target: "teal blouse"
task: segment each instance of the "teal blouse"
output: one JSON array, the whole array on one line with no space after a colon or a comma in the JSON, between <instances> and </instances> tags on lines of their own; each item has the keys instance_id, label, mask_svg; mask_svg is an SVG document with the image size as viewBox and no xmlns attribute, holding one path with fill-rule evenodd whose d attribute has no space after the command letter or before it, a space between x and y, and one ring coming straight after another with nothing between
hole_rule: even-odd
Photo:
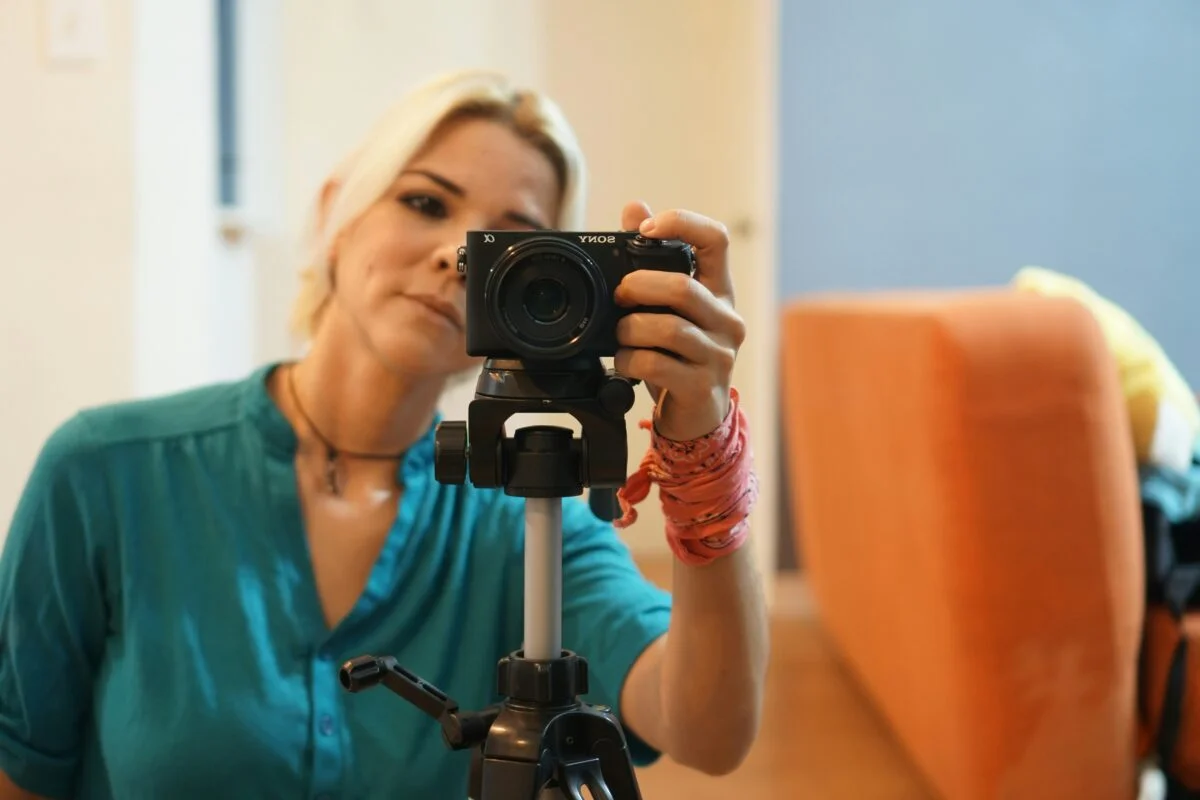
<instances>
[{"instance_id":1,"label":"teal blouse","mask_svg":"<svg viewBox=\"0 0 1200 800\"><path fill-rule=\"evenodd\" d=\"M405 488L394 524L359 601L345 620L329 630L319 603L297 497L294 432L266 391L267 364L243 380L82 411L59 427L43 447L18 506L0 558L0 768L18 784L44 797L100 799L437 798L465 797L470 755L445 748L437 723L382 687L351 696L338 685L338 666L352 655L389 654L472 710L495 702L495 662L522 644L523 502L500 491L438 484L433 478L433 427L407 454L399 470ZM644 580L611 525L596 519L581 499L563 501L563 644L589 659L590 700L619 709L619 692L629 668L644 648L667 630L671 597ZM659 755L629 733L637 764L649 764Z\"/></svg>"}]
</instances>

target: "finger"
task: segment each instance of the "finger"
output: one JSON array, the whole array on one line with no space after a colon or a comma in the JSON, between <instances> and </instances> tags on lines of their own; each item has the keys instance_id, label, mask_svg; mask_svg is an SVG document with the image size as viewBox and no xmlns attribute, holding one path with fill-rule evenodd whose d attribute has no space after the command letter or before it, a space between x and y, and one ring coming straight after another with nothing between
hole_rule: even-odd
<instances>
[{"instance_id":1,"label":"finger","mask_svg":"<svg viewBox=\"0 0 1200 800\"><path fill-rule=\"evenodd\" d=\"M615 355L613 365L617 372L629 378L635 378L665 390L677 398L686 397L695 392L696 386L707 387L710 381L698 374L701 368L684 362L676 358L654 350L638 348L621 348Z\"/></svg>"},{"instance_id":2,"label":"finger","mask_svg":"<svg viewBox=\"0 0 1200 800\"><path fill-rule=\"evenodd\" d=\"M641 201L631 201L624 206L621 215L620 231L633 231L637 230L643 221L652 216L652 211L646 203Z\"/></svg>"},{"instance_id":3,"label":"finger","mask_svg":"<svg viewBox=\"0 0 1200 800\"><path fill-rule=\"evenodd\" d=\"M614 300L623 307L645 306L666 307L710 334L718 334L731 338L739 346L744 336L744 323L731 304L718 298L702 283L684 274L655 270L635 270L624 277L614 293Z\"/></svg>"},{"instance_id":4,"label":"finger","mask_svg":"<svg viewBox=\"0 0 1200 800\"><path fill-rule=\"evenodd\" d=\"M715 295L733 301L734 289L727 258L729 239L728 230L722 223L692 211L674 209L657 214L642 222L639 231L644 235L664 239L679 239L692 245L696 252L697 264L696 277Z\"/></svg>"},{"instance_id":5,"label":"finger","mask_svg":"<svg viewBox=\"0 0 1200 800\"><path fill-rule=\"evenodd\" d=\"M703 364L710 360L717 346L708 335L693 323L676 315L661 313L632 313L622 318L617 325L617 340L623 347L636 348L660 349L693 364Z\"/></svg>"}]
</instances>

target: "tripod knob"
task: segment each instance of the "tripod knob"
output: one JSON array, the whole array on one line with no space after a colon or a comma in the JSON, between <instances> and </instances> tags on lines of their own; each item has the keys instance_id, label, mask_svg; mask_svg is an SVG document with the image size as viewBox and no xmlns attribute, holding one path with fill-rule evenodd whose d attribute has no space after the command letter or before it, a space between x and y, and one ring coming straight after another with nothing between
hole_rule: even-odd
<instances>
[{"instance_id":1,"label":"tripod knob","mask_svg":"<svg viewBox=\"0 0 1200 800\"><path fill-rule=\"evenodd\" d=\"M594 487L590 489L589 500L589 507L593 514L603 521L611 522L621 516L621 509L616 490L602 487Z\"/></svg>"},{"instance_id":2,"label":"tripod knob","mask_svg":"<svg viewBox=\"0 0 1200 800\"><path fill-rule=\"evenodd\" d=\"M339 680L344 689L352 693L373 687L382 681L384 674L384 667L376 657L369 655L364 655L352 659L344 663L339 671Z\"/></svg>"},{"instance_id":3,"label":"tripod knob","mask_svg":"<svg viewBox=\"0 0 1200 800\"><path fill-rule=\"evenodd\" d=\"M468 440L467 423L462 421L447 421L439 423L435 435L435 449L434 462L435 478L440 484L461 484L466 480L468 469Z\"/></svg>"},{"instance_id":4,"label":"tripod knob","mask_svg":"<svg viewBox=\"0 0 1200 800\"><path fill-rule=\"evenodd\" d=\"M497 688L501 695L523 702L552 705L569 703L589 691L587 660L572 651L563 650L559 658L548 660L531 660L524 657L523 651L518 651L500 660L497 671Z\"/></svg>"},{"instance_id":5,"label":"tripod knob","mask_svg":"<svg viewBox=\"0 0 1200 800\"><path fill-rule=\"evenodd\" d=\"M609 374L604 380L597 393L597 398L604 410L613 415L623 415L631 409L635 402L635 386L638 380L615 374Z\"/></svg>"}]
</instances>

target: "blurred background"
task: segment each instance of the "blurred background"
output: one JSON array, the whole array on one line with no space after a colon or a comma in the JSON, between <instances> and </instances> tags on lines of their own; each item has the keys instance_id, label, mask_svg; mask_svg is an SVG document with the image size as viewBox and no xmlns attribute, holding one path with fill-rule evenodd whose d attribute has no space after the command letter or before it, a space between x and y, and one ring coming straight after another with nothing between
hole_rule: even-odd
<instances>
[{"instance_id":1,"label":"blurred background","mask_svg":"<svg viewBox=\"0 0 1200 800\"><path fill-rule=\"evenodd\" d=\"M736 379L748 405L764 496L754 518L756 554L769 577L796 565L781 462L777 359L779 307L793 298L816 291L1000 285L1026 264L1074 273L1127 308L1155 335L1193 386L1200 384L1197 314L1200 283L1200 5L1190 0L1021 0L989 5L941 0L727 0L587 3L577 0L0 0L0 235L7 289L0 294L0 520L8 520L37 451L50 430L79 407L242 376L260 362L293 354L285 323L299 268L296 243L325 173L393 100L437 71L466 66L493 66L553 95L574 122L591 163L590 227L612 229L627 199L695 209L727 223L733 235L738 306L751 325ZM649 505L628 540L640 555L663 553L660 521ZM630 459L639 459L645 440L635 423L650 412L644 399L630 419ZM446 399L447 414L464 414L470 386Z\"/></svg>"}]
</instances>

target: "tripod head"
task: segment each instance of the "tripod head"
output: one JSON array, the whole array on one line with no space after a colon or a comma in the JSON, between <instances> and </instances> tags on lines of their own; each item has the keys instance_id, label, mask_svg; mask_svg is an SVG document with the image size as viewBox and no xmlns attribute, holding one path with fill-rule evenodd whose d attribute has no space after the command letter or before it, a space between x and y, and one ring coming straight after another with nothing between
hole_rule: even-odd
<instances>
[{"instance_id":1,"label":"tripod head","mask_svg":"<svg viewBox=\"0 0 1200 800\"><path fill-rule=\"evenodd\" d=\"M590 487L589 504L596 515L609 521L614 517L615 491L625 483L628 457L625 415L634 405L636 381L604 368L598 359L580 358L543 364L513 360L487 359L477 382L475 398L469 406L467 421L446 421L438 425L435 442L435 477L441 483L461 483L469 477L474 487L503 487L508 494L526 497L557 498L581 495L585 487ZM536 426L517 430L515 438L505 436L505 422L516 413L565 413L575 418L582 426L582 438L575 439L571 430L555 426Z\"/></svg>"},{"instance_id":2,"label":"tripod head","mask_svg":"<svg viewBox=\"0 0 1200 800\"><path fill-rule=\"evenodd\" d=\"M525 498L525 549L524 646L499 661L496 684L505 701L478 712L464 712L445 693L398 665L393 657L360 656L344 663L339 676L346 691L357 692L381 684L440 722L446 745L452 749L476 748L468 790L471 800L583 800L584 786L595 800L641 800L625 735L610 708L583 704L578 697L588 692L587 660L561 646L562 571L562 498L580 495L589 486L591 510L604 519L614 519L616 490L625 483L628 456L625 415L633 406L636 381L604 369L599 359L577 358L545 364L496 359L487 359L477 382L475 398L469 405L467 421L442 421L435 434L435 479L450 485L469 481L478 488L502 488L507 494ZM581 423L582 435L576 439L571 429L552 425L528 426L506 436L505 422L518 413L566 413Z\"/></svg>"}]
</instances>

